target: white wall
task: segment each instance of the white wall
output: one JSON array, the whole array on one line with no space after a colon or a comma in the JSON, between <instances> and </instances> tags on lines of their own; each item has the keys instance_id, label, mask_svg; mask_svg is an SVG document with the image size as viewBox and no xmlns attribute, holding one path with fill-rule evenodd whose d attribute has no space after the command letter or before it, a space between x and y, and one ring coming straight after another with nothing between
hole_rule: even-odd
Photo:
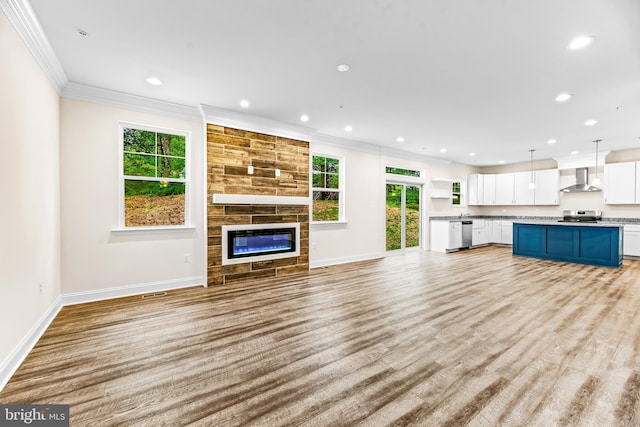
<instances>
[{"instance_id":1,"label":"white wall","mask_svg":"<svg viewBox=\"0 0 640 427\"><path fill-rule=\"evenodd\" d=\"M346 224L311 224L310 229L310 264L312 268L321 266L385 256L386 252L385 245L385 186L387 177L384 167L389 166L425 171L425 175L417 184L423 186L423 213L422 242L423 249L428 249L429 236L428 216L457 215L463 212L473 214L476 208L460 207L453 207L450 200L429 198L431 194L441 190L438 185L431 182L432 177L466 180L468 174L476 172L476 168L460 164L441 162L421 156L398 152L355 142L327 140L319 137L313 140L310 146L312 154L323 154L341 156L345 159L346 183L345 193L346 203ZM445 184L447 191L451 192L451 184ZM392 179L401 181L405 178L399 176Z\"/></svg>"},{"instance_id":2,"label":"white wall","mask_svg":"<svg viewBox=\"0 0 640 427\"><path fill-rule=\"evenodd\" d=\"M59 97L5 16L0 13L0 121L0 161L4 181L0 187L0 311L0 367L5 367L10 357L30 331L55 303L60 294L60 232L59 137ZM42 282L42 294L38 288L38 282Z\"/></svg>"},{"instance_id":3,"label":"white wall","mask_svg":"<svg viewBox=\"0 0 640 427\"><path fill-rule=\"evenodd\" d=\"M204 128L202 123L128 110L87 102L61 98L61 183L63 190L61 201L62 213L62 290L63 294L88 293L116 287L139 287L160 282L168 288L186 285L193 282L205 284L206 260L206 247L204 221ZM129 122L182 130L191 132L192 220L195 229L190 231L172 231L118 235L110 231L118 226L118 167L119 121ZM184 263L184 254L189 254L191 262Z\"/></svg>"},{"instance_id":4,"label":"white wall","mask_svg":"<svg viewBox=\"0 0 640 427\"><path fill-rule=\"evenodd\" d=\"M346 224L310 224L310 264L311 268L320 266L378 257L384 254L385 246L384 223L385 219L383 178L380 151L372 147L357 146L345 147L319 138L311 141L310 148L311 154L324 154L344 157L345 166L345 202Z\"/></svg>"}]
</instances>

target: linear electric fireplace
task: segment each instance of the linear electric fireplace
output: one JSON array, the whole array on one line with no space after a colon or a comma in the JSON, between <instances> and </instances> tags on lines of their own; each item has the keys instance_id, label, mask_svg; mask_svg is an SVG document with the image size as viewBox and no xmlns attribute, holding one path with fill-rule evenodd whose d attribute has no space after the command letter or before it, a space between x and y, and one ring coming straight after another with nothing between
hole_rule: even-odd
<instances>
[{"instance_id":1,"label":"linear electric fireplace","mask_svg":"<svg viewBox=\"0 0 640 427\"><path fill-rule=\"evenodd\" d=\"M225 265L299 256L300 252L299 243L299 223L284 223L282 224L259 224L222 226L222 264Z\"/></svg>"}]
</instances>

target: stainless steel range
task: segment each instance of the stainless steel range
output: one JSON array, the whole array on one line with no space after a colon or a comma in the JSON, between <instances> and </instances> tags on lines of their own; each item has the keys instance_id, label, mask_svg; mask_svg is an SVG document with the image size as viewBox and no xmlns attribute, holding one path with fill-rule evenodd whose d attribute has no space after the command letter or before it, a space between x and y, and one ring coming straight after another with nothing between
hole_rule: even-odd
<instances>
[{"instance_id":1,"label":"stainless steel range","mask_svg":"<svg viewBox=\"0 0 640 427\"><path fill-rule=\"evenodd\" d=\"M560 222L587 222L592 223L600 221L602 218L602 212L598 210L586 210L582 211L578 210L563 210L563 219L557 221Z\"/></svg>"}]
</instances>

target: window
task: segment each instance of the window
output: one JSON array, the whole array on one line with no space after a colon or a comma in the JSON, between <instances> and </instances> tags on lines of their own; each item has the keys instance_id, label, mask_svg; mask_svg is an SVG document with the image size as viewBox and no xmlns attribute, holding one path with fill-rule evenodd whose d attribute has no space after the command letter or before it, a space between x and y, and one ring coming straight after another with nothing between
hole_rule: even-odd
<instances>
[{"instance_id":1,"label":"window","mask_svg":"<svg viewBox=\"0 0 640 427\"><path fill-rule=\"evenodd\" d=\"M121 198L120 227L140 227L183 226L188 225L188 196L189 184L187 155L189 140L189 133L179 131L120 123L121 166L120 171Z\"/></svg>"},{"instance_id":2,"label":"window","mask_svg":"<svg viewBox=\"0 0 640 427\"><path fill-rule=\"evenodd\" d=\"M459 181L454 181L452 184L452 205L459 206L463 205L462 204L462 195L461 182Z\"/></svg>"},{"instance_id":3,"label":"window","mask_svg":"<svg viewBox=\"0 0 640 427\"><path fill-rule=\"evenodd\" d=\"M318 155L313 155L312 160L312 221L317 222L328 222L343 221L342 175L342 159L340 158Z\"/></svg>"},{"instance_id":4,"label":"window","mask_svg":"<svg viewBox=\"0 0 640 427\"><path fill-rule=\"evenodd\" d=\"M421 176L421 172L417 170L406 169L400 168L391 167L387 166L384 171L389 174L402 175L404 176L419 177Z\"/></svg>"}]
</instances>

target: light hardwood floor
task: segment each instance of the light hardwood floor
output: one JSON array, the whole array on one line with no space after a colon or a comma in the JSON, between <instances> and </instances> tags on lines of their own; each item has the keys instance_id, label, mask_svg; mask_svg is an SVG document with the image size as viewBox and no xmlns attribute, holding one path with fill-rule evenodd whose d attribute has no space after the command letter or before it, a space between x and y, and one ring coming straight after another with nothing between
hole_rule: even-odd
<instances>
[{"instance_id":1,"label":"light hardwood floor","mask_svg":"<svg viewBox=\"0 0 640 427\"><path fill-rule=\"evenodd\" d=\"M552 426L557 425L640 426L640 261L627 261L618 269L577 265L511 256L510 248L489 247L449 254L415 253L372 261L312 270L308 275L250 281L222 287L179 290L154 300L131 297L64 308L1 394L1 403L70 403L72 426L97 425L309 426L402 425L435 426Z\"/></svg>"}]
</instances>

